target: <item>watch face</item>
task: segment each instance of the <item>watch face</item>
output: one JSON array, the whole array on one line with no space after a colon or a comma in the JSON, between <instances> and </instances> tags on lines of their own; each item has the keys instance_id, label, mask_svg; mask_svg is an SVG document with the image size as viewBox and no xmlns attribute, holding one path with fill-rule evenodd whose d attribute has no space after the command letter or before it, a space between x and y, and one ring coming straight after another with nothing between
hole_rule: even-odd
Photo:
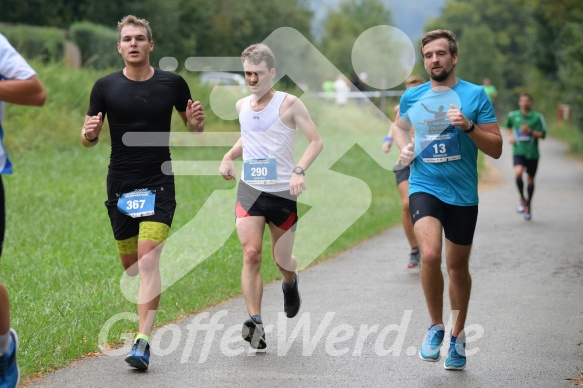
<instances>
[{"instance_id":1,"label":"watch face","mask_svg":"<svg viewBox=\"0 0 583 388\"><path fill-rule=\"evenodd\" d=\"M298 174L304 174L304 170L300 167L295 167L293 171Z\"/></svg>"}]
</instances>

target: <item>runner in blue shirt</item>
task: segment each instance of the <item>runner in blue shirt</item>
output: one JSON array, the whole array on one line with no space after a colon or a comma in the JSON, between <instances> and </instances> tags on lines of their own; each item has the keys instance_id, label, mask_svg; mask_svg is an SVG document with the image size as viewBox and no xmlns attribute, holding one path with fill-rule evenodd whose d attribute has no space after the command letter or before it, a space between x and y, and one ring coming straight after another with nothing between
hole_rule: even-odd
<instances>
[{"instance_id":1,"label":"runner in blue shirt","mask_svg":"<svg viewBox=\"0 0 583 388\"><path fill-rule=\"evenodd\" d=\"M455 66L458 62L458 48L456 39L452 32L445 30L436 30L424 34L421 49L425 68L430 77L430 82L406 91L400 102L399 120L395 122L395 142L401 151L400 164L412 166L409 181L410 207L415 234L421 253L421 278L431 322L419 354L424 361L438 361L440 357L440 347L445 335L443 320L443 302L444 280L441 270L442 232L445 236L446 264L450 281L449 290L450 303L454 320L448 354L444 365L446 369L460 370L466 367L464 328L471 289L471 277L469 271L469 259L478 212L477 169L477 150L498 159L502 151L502 139L492 106L483 88L457 78L455 74ZM410 139L410 129L413 125L415 129L414 141Z\"/></svg>"}]
</instances>

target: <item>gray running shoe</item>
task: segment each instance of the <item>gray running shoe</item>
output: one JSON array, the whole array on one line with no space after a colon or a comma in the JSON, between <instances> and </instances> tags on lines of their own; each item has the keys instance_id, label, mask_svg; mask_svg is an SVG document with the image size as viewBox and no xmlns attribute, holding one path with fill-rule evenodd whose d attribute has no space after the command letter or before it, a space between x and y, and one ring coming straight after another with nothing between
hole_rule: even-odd
<instances>
[{"instance_id":1,"label":"gray running shoe","mask_svg":"<svg viewBox=\"0 0 583 388\"><path fill-rule=\"evenodd\" d=\"M526 206L528 207L525 207L523 215L524 220L530 221L532 218L530 207Z\"/></svg>"},{"instance_id":2,"label":"gray running shoe","mask_svg":"<svg viewBox=\"0 0 583 388\"><path fill-rule=\"evenodd\" d=\"M517 213L524 213L526 207L526 203L524 199L520 199L520 202L517 208Z\"/></svg>"},{"instance_id":3,"label":"gray running shoe","mask_svg":"<svg viewBox=\"0 0 583 388\"><path fill-rule=\"evenodd\" d=\"M262 324L255 322L251 317L243 323L242 332L242 336L245 341L249 342L252 348L261 350L266 348L265 333L264 329Z\"/></svg>"},{"instance_id":4,"label":"gray running shoe","mask_svg":"<svg viewBox=\"0 0 583 388\"><path fill-rule=\"evenodd\" d=\"M408 268L412 269L415 268L419 267L420 263L420 253L417 249L417 251L413 251L410 253L410 257L408 265Z\"/></svg>"}]
</instances>

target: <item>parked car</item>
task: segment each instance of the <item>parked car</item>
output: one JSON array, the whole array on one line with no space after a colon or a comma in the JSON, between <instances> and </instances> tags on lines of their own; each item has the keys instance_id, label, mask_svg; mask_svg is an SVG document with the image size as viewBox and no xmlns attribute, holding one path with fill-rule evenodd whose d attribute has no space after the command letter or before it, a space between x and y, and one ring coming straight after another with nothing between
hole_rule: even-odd
<instances>
[{"instance_id":1,"label":"parked car","mask_svg":"<svg viewBox=\"0 0 583 388\"><path fill-rule=\"evenodd\" d=\"M236 86L240 86L242 92L246 92L247 90L245 78L241 75L236 73L222 72L204 72L201 76L201 85L215 85Z\"/></svg>"}]
</instances>

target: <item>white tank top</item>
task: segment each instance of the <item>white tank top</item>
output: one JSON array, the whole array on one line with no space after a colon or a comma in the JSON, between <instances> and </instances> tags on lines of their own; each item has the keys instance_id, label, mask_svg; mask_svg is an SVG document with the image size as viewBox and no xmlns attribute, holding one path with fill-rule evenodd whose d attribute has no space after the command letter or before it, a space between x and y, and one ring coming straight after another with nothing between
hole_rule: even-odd
<instances>
[{"instance_id":1,"label":"white tank top","mask_svg":"<svg viewBox=\"0 0 583 388\"><path fill-rule=\"evenodd\" d=\"M259 184L247 182L250 186L265 192L275 192L289 190L289 185L294 165L294 151L296 130L285 126L280 117L280 107L286 97L287 93L277 91L264 109L258 112L253 111L250 106L251 96L246 97L243 102L239 116L243 149L243 161L274 158L276 159L277 178L276 183L266 184ZM245 168L243 168L242 177L243 181L251 181L251 177L245 177Z\"/></svg>"}]
</instances>

